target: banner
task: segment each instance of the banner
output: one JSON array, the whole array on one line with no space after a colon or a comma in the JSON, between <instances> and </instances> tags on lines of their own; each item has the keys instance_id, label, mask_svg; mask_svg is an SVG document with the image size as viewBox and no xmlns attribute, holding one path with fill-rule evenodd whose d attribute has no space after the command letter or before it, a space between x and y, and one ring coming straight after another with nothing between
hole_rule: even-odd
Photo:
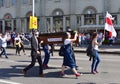
<instances>
[{"instance_id":1,"label":"banner","mask_svg":"<svg viewBox=\"0 0 120 84\"><path fill-rule=\"evenodd\" d=\"M30 16L30 17L29 29L37 29L37 17L33 16Z\"/></svg>"}]
</instances>

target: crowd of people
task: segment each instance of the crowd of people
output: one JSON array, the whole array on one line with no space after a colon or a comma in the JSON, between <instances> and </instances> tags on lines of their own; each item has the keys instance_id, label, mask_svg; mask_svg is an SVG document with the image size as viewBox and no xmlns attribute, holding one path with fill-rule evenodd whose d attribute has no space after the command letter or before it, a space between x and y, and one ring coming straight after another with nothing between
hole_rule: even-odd
<instances>
[{"instance_id":1,"label":"crowd of people","mask_svg":"<svg viewBox=\"0 0 120 84\"><path fill-rule=\"evenodd\" d=\"M39 75L40 77L44 77L44 71L43 73L44 69L45 69L49 68L48 63L49 63L50 55L50 49L48 47L49 45L48 44L44 44L44 43L42 40L40 43L43 48L43 50L45 54L43 62L42 61L40 52L41 52L39 48L40 48L40 46L37 39L35 39L39 36L38 35L35 30L34 32L33 30L33 35L31 39L31 61L30 65L29 65L22 70L23 74L26 75L28 70L34 66L36 61L37 60L38 60L39 66ZM61 76L64 76L65 74L65 72L64 72L68 66L69 67L70 67L74 74L76 78L77 78L83 74L77 72L77 65L76 60L74 55L73 46L74 45L72 45L74 41L76 41L78 35L77 32L75 34L73 39L71 39L71 35L68 31L66 34L66 39L64 41L64 48L63 53L64 51L63 60L61 71ZM103 37L98 43L98 34L95 32L94 32L91 37L93 37L89 40L91 40L93 51L93 55L91 67L91 73L94 74L98 73L98 66L100 62L100 57L98 53L98 48L102 43L104 41Z\"/></svg>"},{"instance_id":2,"label":"crowd of people","mask_svg":"<svg viewBox=\"0 0 120 84\"><path fill-rule=\"evenodd\" d=\"M21 56L20 51L23 50L24 56L26 53L24 47L24 42L22 41L26 40L30 42L31 46L31 63L22 70L22 72L25 76L26 75L28 70L30 69L35 65L36 61L37 60L39 64L39 75L40 77L44 77L45 76L43 71L45 71L43 70L49 68L48 63L49 63L50 55L51 51L53 47L53 45L45 44L44 45L44 41L38 42L37 36L38 38L39 33L38 31L33 29L32 31L32 35L31 35L30 39L26 38L24 34L22 33L16 33L18 34L12 33L11 35L7 33L5 34L1 34L0 37L0 47L1 51L0 56L1 58L4 54L7 59L8 57L6 52L7 44L11 44L8 42L12 40L13 45L16 49L16 53L14 54ZM73 39L71 39L71 35L70 32L66 32L66 39L64 41L64 50L63 63L61 69L61 76L64 76L65 74L64 69L65 71L66 67L70 67L74 74L76 78L80 76L81 76L81 74L77 72L77 65L74 53L73 44L74 41L76 41L78 36L80 36L76 31ZM98 73L98 66L100 62L100 57L98 53L98 47L102 44L103 40L104 42L103 35L104 34L95 32L90 36L88 33L86 37L83 35L82 34L80 38L81 40L81 44L83 44L86 42L83 40L87 39L86 43L87 42L89 42L91 40L93 51L93 55L91 67L91 73L94 74ZM42 47L45 57L44 55L44 59L42 62L41 53L41 47ZM51 49L49 49L49 46L51 46Z\"/></svg>"},{"instance_id":3,"label":"crowd of people","mask_svg":"<svg viewBox=\"0 0 120 84\"><path fill-rule=\"evenodd\" d=\"M50 57L51 52L53 56L53 52L54 46L55 45L51 44L50 45L42 43L41 46L38 42L38 39L37 38L39 34L40 33L36 30L34 30L33 29L32 34L30 34L29 38L26 37L24 33L17 33L13 32L11 33L7 32L4 34L0 34L0 49L1 51L0 56L2 59L2 55L5 55L6 58L8 58L7 54L6 49L8 45L13 45L11 46L15 47L16 50L15 55L21 56L21 51L22 49L25 56L26 54L24 44L24 42L25 40L29 42L31 45L31 60L32 58L31 63L31 64L24 69L23 68L23 73L25 74L27 73L27 69L28 70L34 66L37 58L39 65L40 63L39 71L40 69L40 76L44 76L43 71L43 69L45 69L49 68L48 65ZM44 55L44 59L42 63L41 54L41 48L43 49L45 57ZM48 47L50 46L51 48Z\"/></svg>"},{"instance_id":4,"label":"crowd of people","mask_svg":"<svg viewBox=\"0 0 120 84\"><path fill-rule=\"evenodd\" d=\"M104 35L105 37L104 45L105 44L106 45L110 45L111 46L115 43L116 39L116 38L110 35L109 32L105 32L105 35L103 32L99 32L98 35L97 39L99 43L102 39ZM90 41L92 34L90 33L79 33L79 41L78 45L79 47L88 45ZM92 31L92 33L93 33L93 32Z\"/></svg>"},{"instance_id":5,"label":"crowd of people","mask_svg":"<svg viewBox=\"0 0 120 84\"><path fill-rule=\"evenodd\" d=\"M23 53L26 54L24 46L24 40L28 41L29 43L29 39L25 37L25 34L23 33L16 33L13 32L11 33L8 32L0 34L0 48L2 51L0 55L1 58L3 53L6 57L7 59L8 57L6 53L6 48L11 45L16 48L16 53L15 54L20 56L20 51L23 50Z\"/></svg>"},{"instance_id":6,"label":"crowd of people","mask_svg":"<svg viewBox=\"0 0 120 84\"><path fill-rule=\"evenodd\" d=\"M39 75L40 77L44 77L44 73L43 70L47 68L49 68L48 64L50 57L50 49L48 47L49 45L48 44L44 44L44 43L42 40L40 43L43 48L43 50L45 54L44 60L43 63L40 55L40 51L39 47L38 40L34 39L37 38L38 34L34 31L33 32L33 37L31 39L31 64L24 68L22 72L23 72L24 75L26 75L28 70L34 66L37 58L39 65ZM61 76L64 76L65 74L64 69L65 71L66 67L70 67L74 74L76 78L80 76L81 76L81 74L77 72L77 67L76 60L74 54L73 47L72 43L75 41L76 41L78 34L79 33L75 33L74 37L75 38L71 39L71 35L68 31L66 34L66 39L64 41L64 51L63 49L64 54L63 58L63 62L61 70ZM91 69L91 73L94 74L98 73L98 66L100 62L100 57L98 53L98 46L102 44L103 40L102 37L99 41L98 39L98 35L95 31L95 33L93 33L92 38L89 39L92 41L93 48L92 46L93 50L93 55L94 55L92 59Z\"/></svg>"}]
</instances>

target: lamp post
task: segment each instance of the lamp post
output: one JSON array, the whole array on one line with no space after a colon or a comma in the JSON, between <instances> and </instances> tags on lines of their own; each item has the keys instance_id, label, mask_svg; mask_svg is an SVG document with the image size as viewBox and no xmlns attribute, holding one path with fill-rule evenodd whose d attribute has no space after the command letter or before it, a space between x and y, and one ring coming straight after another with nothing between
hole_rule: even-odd
<instances>
[{"instance_id":1,"label":"lamp post","mask_svg":"<svg viewBox=\"0 0 120 84\"><path fill-rule=\"evenodd\" d=\"M105 24L105 20L106 12L106 4L105 0L103 0L103 12L104 22Z\"/></svg>"},{"instance_id":2,"label":"lamp post","mask_svg":"<svg viewBox=\"0 0 120 84\"><path fill-rule=\"evenodd\" d=\"M35 8L35 0L33 0L33 7L32 12L32 16L34 16Z\"/></svg>"}]
</instances>

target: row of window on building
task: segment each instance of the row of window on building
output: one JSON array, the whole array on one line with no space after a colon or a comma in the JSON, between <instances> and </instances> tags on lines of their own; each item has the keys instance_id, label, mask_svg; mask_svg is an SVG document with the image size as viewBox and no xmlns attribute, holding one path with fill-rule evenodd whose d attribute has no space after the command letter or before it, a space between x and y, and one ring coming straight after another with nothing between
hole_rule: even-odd
<instances>
[{"instance_id":1,"label":"row of window on building","mask_svg":"<svg viewBox=\"0 0 120 84\"><path fill-rule=\"evenodd\" d=\"M0 0L0 7L8 7L16 5L17 1L18 0ZM21 3L24 4L32 5L33 1L34 0L21 0ZM60 0L54 0L54 2L57 2L55 3L62 1ZM37 0L35 0L35 3L37 3ZM50 1L52 0L47 0Z\"/></svg>"},{"instance_id":2,"label":"row of window on building","mask_svg":"<svg viewBox=\"0 0 120 84\"><path fill-rule=\"evenodd\" d=\"M87 25L96 25L96 23L97 25L96 21L97 23L96 18L97 20L96 15L98 14L85 14L84 17L84 24ZM105 18L104 20L105 16L104 15L100 15L98 16L99 18L99 24L98 22L99 25L103 25L105 22ZM115 18L113 22L115 24L117 24L117 15L111 15Z\"/></svg>"},{"instance_id":3,"label":"row of window on building","mask_svg":"<svg viewBox=\"0 0 120 84\"><path fill-rule=\"evenodd\" d=\"M18 0L0 0L0 7L8 7L16 5L17 1ZM27 4L32 5L32 0L22 0L21 3L23 4ZM37 0L34 1L36 2Z\"/></svg>"},{"instance_id":4,"label":"row of window on building","mask_svg":"<svg viewBox=\"0 0 120 84\"><path fill-rule=\"evenodd\" d=\"M77 21L76 26L77 28L81 28L81 26L89 25L93 26L91 25L104 25L105 24L104 21L104 17L101 13L101 15L94 14L92 15L78 15L74 16L76 17L76 23ZM51 22L51 17L47 16L49 17L46 17L46 27L47 31L49 31L51 27L50 26L52 21L54 23L52 25L53 29L55 29L53 28L61 30L61 27L63 31L63 28L69 28L70 26L70 16L66 16L62 15L64 16L58 16L60 17L55 16L54 15L52 20ZM16 20L19 18L12 18L11 15L6 15L5 18L4 22L5 20L5 26L8 27L13 27L11 26L12 24L12 20L13 22L14 27L16 27ZM22 21L21 25L23 29L25 24L24 19L28 20L27 21L27 27L29 30L29 16L28 18L24 17L26 18L21 18L21 23ZM113 21L116 25L117 23L117 15L119 14L116 14L115 20ZM2 30L2 22L3 20L0 21L1 25L0 23L1 27L0 27ZM65 27L63 27L63 24L65 24ZM40 18L39 16L38 19Z\"/></svg>"}]
</instances>

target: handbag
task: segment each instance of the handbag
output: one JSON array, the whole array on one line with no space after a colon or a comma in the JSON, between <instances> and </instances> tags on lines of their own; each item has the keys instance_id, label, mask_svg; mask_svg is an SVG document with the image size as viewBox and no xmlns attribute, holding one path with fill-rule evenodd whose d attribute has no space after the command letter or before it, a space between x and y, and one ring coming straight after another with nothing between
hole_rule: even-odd
<instances>
[{"instance_id":1,"label":"handbag","mask_svg":"<svg viewBox=\"0 0 120 84\"><path fill-rule=\"evenodd\" d=\"M90 41L89 45L88 45L86 50L86 54L89 58L89 61L91 61L91 60L94 56L92 44L92 41Z\"/></svg>"},{"instance_id":2,"label":"handbag","mask_svg":"<svg viewBox=\"0 0 120 84\"><path fill-rule=\"evenodd\" d=\"M65 47L66 46L62 45L59 50L59 56L64 56Z\"/></svg>"}]
</instances>

